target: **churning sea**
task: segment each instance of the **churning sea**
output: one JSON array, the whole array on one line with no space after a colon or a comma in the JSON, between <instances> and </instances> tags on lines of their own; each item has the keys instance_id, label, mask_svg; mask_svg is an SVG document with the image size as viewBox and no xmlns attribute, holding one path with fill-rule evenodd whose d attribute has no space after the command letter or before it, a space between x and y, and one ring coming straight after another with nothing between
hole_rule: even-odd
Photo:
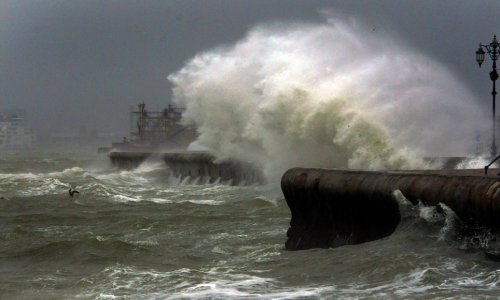
<instances>
[{"instance_id":1,"label":"churning sea","mask_svg":"<svg viewBox=\"0 0 500 300\"><path fill-rule=\"evenodd\" d=\"M403 218L395 233L381 240L331 249L315 249L303 251L288 251L284 249L290 213L278 185L256 186L230 186L223 182L204 184L202 179L180 180L171 176L162 162L147 161L134 171L122 171L112 168L105 155L51 154L0 154L0 277L0 299L457 299L498 299L500 295L500 263L486 257L483 251L492 241L480 235L469 237L461 236L452 213L444 217L433 208L400 204ZM67 191L71 186L81 193L70 198Z\"/></svg>"}]
</instances>

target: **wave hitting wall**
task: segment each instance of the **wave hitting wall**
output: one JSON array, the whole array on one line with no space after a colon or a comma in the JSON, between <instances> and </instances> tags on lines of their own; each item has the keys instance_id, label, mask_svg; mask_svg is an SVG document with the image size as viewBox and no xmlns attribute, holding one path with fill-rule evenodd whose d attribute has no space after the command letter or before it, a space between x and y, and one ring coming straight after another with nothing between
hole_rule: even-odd
<instances>
[{"instance_id":1,"label":"wave hitting wall","mask_svg":"<svg viewBox=\"0 0 500 300\"><path fill-rule=\"evenodd\" d=\"M321 24L287 24L283 23L254 27L244 38L233 45L218 48L196 55L179 71L168 77L174 85L174 102L186 107L185 122L195 122L200 135L197 142L211 150L217 157L243 160L260 167L269 178L278 178L286 168L297 166L318 167L344 167L369 170L418 168L424 165L419 158L428 155L452 155L472 150L475 134L483 130L480 124L483 115L474 98L449 71L435 60L409 48L397 40L352 22L330 20Z\"/></svg>"}]
</instances>

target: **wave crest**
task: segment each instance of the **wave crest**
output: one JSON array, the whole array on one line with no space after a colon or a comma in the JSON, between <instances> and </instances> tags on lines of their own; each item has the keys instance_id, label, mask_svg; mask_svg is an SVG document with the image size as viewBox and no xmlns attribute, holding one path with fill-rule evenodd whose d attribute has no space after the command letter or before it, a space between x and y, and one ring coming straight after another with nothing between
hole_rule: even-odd
<instances>
[{"instance_id":1,"label":"wave crest","mask_svg":"<svg viewBox=\"0 0 500 300\"><path fill-rule=\"evenodd\" d=\"M446 69L431 59L409 49L387 36L371 35L362 27L336 20L325 24L286 24L256 27L242 40L233 45L199 54L186 64L184 68L168 77L174 85L174 101L186 107L185 121L196 123L199 133L198 142L222 158L234 158L252 163L262 168L268 177L280 175L287 168L294 166L323 167L345 167L361 169L399 169L420 167L422 153L453 153L467 149L467 143L478 129L481 112L473 102L473 98ZM451 121L451 116L461 124Z\"/></svg>"}]
</instances>

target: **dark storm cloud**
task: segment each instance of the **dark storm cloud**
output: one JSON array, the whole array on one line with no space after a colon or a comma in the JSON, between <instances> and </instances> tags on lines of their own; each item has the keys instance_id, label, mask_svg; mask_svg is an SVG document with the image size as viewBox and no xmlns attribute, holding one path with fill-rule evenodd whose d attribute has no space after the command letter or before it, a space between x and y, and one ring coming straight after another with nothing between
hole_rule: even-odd
<instances>
[{"instance_id":1,"label":"dark storm cloud","mask_svg":"<svg viewBox=\"0 0 500 300\"><path fill-rule=\"evenodd\" d=\"M486 70L479 70L474 60L474 53L479 42L488 43L494 33L500 34L500 22L497 15L500 11L500 2L496 1L234 1L135 1L128 0L111 1L20 1L0 0L0 109L7 107L27 108L39 132L75 132L83 125L103 131L126 132L128 128L128 107L140 100L159 108L168 102L171 87L165 76L181 68L184 62L199 52L238 40L253 26L264 22L287 21L303 21L322 22L324 17L321 12L329 11L358 19L372 29L374 35L378 32L392 33L413 47L439 60L453 70L474 93L488 100L490 84ZM492 66L487 61L486 68Z\"/></svg>"}]
</instances>

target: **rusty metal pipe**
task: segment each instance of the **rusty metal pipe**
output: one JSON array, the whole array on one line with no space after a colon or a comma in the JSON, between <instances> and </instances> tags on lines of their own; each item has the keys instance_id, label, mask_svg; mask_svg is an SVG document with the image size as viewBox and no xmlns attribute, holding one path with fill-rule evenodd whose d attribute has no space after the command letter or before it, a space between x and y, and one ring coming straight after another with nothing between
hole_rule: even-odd
<instances>
[{"instance_id":1,"label":"rusty metal pipe","mask_svg":"<svg viewBox=\"0 0 500 300\"><path fill-rule=\"evenodd\" d=\"M289 229L287 235L286 249L291 250L334 247L347 244L356 244L381 238L390 235L400 222L399 207L393 196L394 190L400 190L407 199L415 204L419 201L427 205L436 205L441 202L450 207L466 223L491 227L496 230L500 228L500 183L497 178L479 175L435 174L427 172L380 172L326 169L292 168L282 176L281 187L292 215Z\"/></svg>"}]
</instances>

